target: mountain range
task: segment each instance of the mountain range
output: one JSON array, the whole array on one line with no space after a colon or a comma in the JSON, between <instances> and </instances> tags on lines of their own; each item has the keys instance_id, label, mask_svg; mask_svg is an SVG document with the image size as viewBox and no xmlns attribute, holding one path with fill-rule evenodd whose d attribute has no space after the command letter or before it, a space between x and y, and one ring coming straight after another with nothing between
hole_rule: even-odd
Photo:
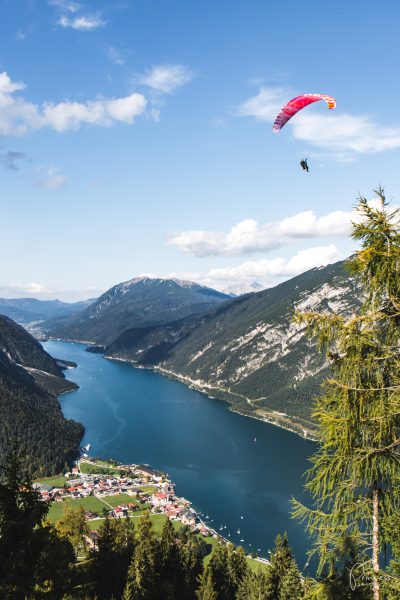
<instances>
[{"instance_id":1,"label":"mountain range","mask_svg":"<svg viewBox=\"0 0 400 600\"><path fill-rule=\"evenodd\" d=\"M57 300L40 300L32 298L26 298L10 299L0 298L0 314L7 316L20 324L26 325L54 318L60 318L81 310L94 301L92 300L83 301L72 303L68 303Z\"/></svg>"},{"instance_id":2,"label":"mountain range","mask_svg":"<svg viewBox=\"0 0 400 600\"><path fill-rule=\"evenodd\" d=\"M142 277L138 277L114 286L103 294L93 303L82 310L64 318L48 321L42 326L42 330L53 337L91 342L105 346L113 342L124 331L132 327L155 326L203 312L222 302L229 300L229 296L223 293L190 281Z\"/></svg>"},{"instance_id":3,"label":"mountain range","mask_svg":"<svg viewBox=\"0 0 400 600\"><path fill-rule=\"evenodd\" d=\"M314 435L314 425L311 418L313 398L318 392L322 378L326 372L327 364L309 339L304 328L293 323L294 310L335 311L349 315L359 304L360 290L358 284L345 270L343 262L321 268L316 268L267 290L242 296L220 306L208 314L181 320L160 327L134 328L126 331L105 349L105 357L131 361L139 366L151 366L212 396L230 402L234 410L279 424L307 436Z\"/></svg>"},{"instance_id":4,"label":"mountain range","mask_svg":"<svg viewBox=\"0 0 400 600\"><path fill-rule=\"evenodd\" d=\"M65 379L61 364L46 353L38 341L33 338L25 329L7 317L0 315L0 455L4 457L15 445L21 454L25 469L32 475L57 473L68 466L78 454L80 442L83 434L83 425L64 418L56 395L77 388L75 384Z\"/></svg>"},{"instance_id":5,"label":"mountain range","mask_svg":"<svg viewBox=\"0 0 400 600\"><path fill-rule=\"evenodd\" d=\"M145 278L136 279L113 287L88 308L62 320L44 324L49 336L85 341L103 345L105 357L129 361L138 366L156 369L212 396L229 402L233 410L278 424L306 436L315 436L315 426L312 419L313 398L317 394L327 367L325 359L317 353L304 328L293 323L294 310L336 311L348 315L358 307L361 292L357 281L349 276L342 261L332 265L316 268L269 289L232 298L193 283Z\"/></svg>"},{"instance_id":6,"label":"mountain range","mask_svg":"<svg viewBox=\"0 0 400 600\"><path fill-rule=\"evenodd\" d=\"M253 292L257 292L262 290L266 287L259 283L255 281L249 284L241 283L233 284L224 289L223 292L233 297L242 295Z\"/></svg>"}]
</instances>

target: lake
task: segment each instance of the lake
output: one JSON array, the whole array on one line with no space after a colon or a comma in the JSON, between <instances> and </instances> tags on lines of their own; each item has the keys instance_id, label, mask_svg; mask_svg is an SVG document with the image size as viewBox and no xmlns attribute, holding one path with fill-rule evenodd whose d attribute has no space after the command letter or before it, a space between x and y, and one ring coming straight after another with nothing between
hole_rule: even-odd
<instances>
[{"instance_id":1,"label":"lake","mask_svg":"<svg viewBox=\"0 0 400 600\"><path fill-rule=\"evenodd\" d=\"M179 383L149 370L137 369L126 363L104 359L101 355L86 352L83 344L49 340L42 345L53 357L75 361L79 367L66 371L67 378L79 384L80 389L61 396L60 400L65 417L82 422L87 430L82 444L91 443L90 455L113 459L126 463L145 463L166 472L176 484L176 493L192 501L196 508L209 517L206 521L217 530L226 526L221 533L238 545L243 538L242 546L248 551L260 549L262 555L267 557L276 535L286 530L300 567L305 566L308 541L302 526L290 518L290 497L304 500L302 473L309 467L308 459L316 445L278 427L230 412L228 404L210 398Z\"/></svg>"}]
</instances>

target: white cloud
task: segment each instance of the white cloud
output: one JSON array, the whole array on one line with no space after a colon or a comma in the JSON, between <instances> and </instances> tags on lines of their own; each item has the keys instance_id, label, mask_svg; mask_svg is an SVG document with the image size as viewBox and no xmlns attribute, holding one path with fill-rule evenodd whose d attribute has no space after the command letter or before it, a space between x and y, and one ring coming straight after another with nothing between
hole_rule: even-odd
<instances>
[{"instance_id":1,"label":"white cloud","mask_svg":"<svg viewBox=\"0 0 400 600\"><path fill-rule=\"evenodd\" d=\"M71 28L75 30L88 32L105 26L106 22L101 18L100 13L90 14L82 14L78 15L76 14L86 8L84 5L72 0L49 0L48 4L55 7L59 15L60 15L57 21L57 24L64 28Z\"/></svg>"},{"instance_id":2,"label":"white cloud","mask_svg":"<svg viewBox=\"0 0 400 600\"><path fill-rule=\"evenodd\" d=\"M14 282L7 284L0 284L0 297L10 299L32 297L44 300L53 300L57 298L67 302L73 302L91 298L95 298L105 292L104 288L90 287L79 289L63 288L57 287L57 289L48 287L40 283L33 282L25 283Z\"/></svg>"},{"instance_id":3,"label":"white cloud","mask_svg":"<svg viewBox=\"0 0 400 600\"><path fill-rule=\"evenodd\" d=\"M154 66L143 74L137 77L137 82L159 92L170 94L176 89L189 82L192 78L192 73L185 67L181 65L162 65L158 66Z\"/></svg>"},{"instance_id":4,"label":"white cloud","mask_svg":"<svg viewBox=\"0 0 400 600\"><path fill-rule=\"evenodd\" d=\"M86 31L91 31L102 27L106 25L105 21L101 19L99 15L84 15L71 18L65 15L62 15L57 22L61 27L66 28L71 28L75 30Z\"/></svg>"},{"instance_id":5,"label":"white cloud","mask_svg":"<svg viewBox=\"0 0 400 600\"><path fill-rule=\"evenodd\" d=\"M68 101L57 104L45 104L43 107L43 117L45 125L49 125L57 131L61 132L71 129L77 129L83 124L88 124L102 126L109 126L115 121L130 124L134 122L135 117L143 113L145 109L147 101L141 94L134 93L126 97L107 100L99 100L82 103Z\"/></svg>"},{"instance_id":6,"label":"white cloud","mask_svg":"<svg viewBox=\"0 0 400 600\"><path fill-rule=\"evenodd\" d=\"M211 269L207 274L207 278L218 281L241 282L257 280L264 280L270 277L288 277L297 275L310 269L335 262L340 259L340 254L334 243L327 246L312 247L298 252L288 260L281 257L270 259L263 259L256 261L247 261L235 267L224 267Z\"/></svg>"},{"instance_id":7,"label":"white cloud","mask_svg":"<svg viewBox=\"0 0 400 600\"><path fill-rule=\"evenodd\" d=\"M178 248L185 253L197 256L231 256L271 250L285 245L296 239L314 238L319 237L348 235L350 231L353 212L334 211L318 218L313 211L303 211L280 221L267 223L261 226L255 219L245 219L233 227L228 233L213 231L194 230L174 233L169 236L167 243Z\"/></svg>"},{"instance_id":8,"label":"white cloud","mask_svg":"<svg viewBox=\"0 0 400 600\"><path fill-rule=\"evenodd\" d=\"M49 0L48 4L57 8L65 12L68 12L73 14L79 11L82 7L82 5L76 2L71 1L67 0Z\"/></svg>"},{"instance_id":9,"label":"white cloud","mask_svg":"<svg viewBox=\"0 0 400 600\"><path fill-rule=\"evenodd\" d=\"M233 267L226 267L214 268L206 272L179 273L175 272L162 275L169 278L173 277L192 280L222 291L232 285L241 285L247 287L256 281L265 288L270 287L289 278L300 274L310 269L333 263L343 258L334 243L326 246L311 247L299 251L288 259L281 257L266 259L246 261Z\"/></svg>"},{"instance_id":10,"label":"white cloud","mask_svg":"<svg viewBox=\"0 0 400 600\"><path fill-rule=\"evenodd\" d=\"M10 298L21 297L35 295L41 295L50 292L48 288L42 284L33 282L24 284L12 282L6 285L0 285L0 291L1 297Z\"/></svg>"},{"instance_id":11,"label":"white cloud","mask_svg":"<svg viewBox=\"0 0 400 600\"><path fill-rule=\"evenodd\" d=\"M318 148L322 148L333 158L340 161L349 160L349 156L366 153L375 153L393 149L400 148L400 125L382 126L377 123L368 115L354 115L335 112L330 112L323 115L317 111L310 113L307 109L288 122L288 126L292 127L294 137ZM293 94L281 88L272 88L262 87L257 95L249 99L238 108L237 114L241 116L252 116L265 122L272 123L282 106L290 99Z\"/></svg>"},{"instance_id":12,"label":"white cloud","mask_svg":"<svg viewBox=\"0 0 400 600\"><path fill-rule=\"evenodd\" d=\"M295 138L327 150L338 151L348 151L352 153L375 153L400 148L400 126L383 127L375 123L370 117L339 114L317 115L305 114L293 121L292 125Z\"/></svg>"},{"instance_id":13,"label":"white cloud","mask_svg":"<svg viewBox=\"0 0 400 600\"><path fill-rule=\"evenodd\" d=\"M5 71L0 73L0 103L2 100L5 105L7 101L6 97L16 91L23 90L27 86L22 82L13 82L7 73ZM1 103L0 106L1 108Z\"/></svg>"},{"instance_id":14,"label":"white cloud","mask_svg":"<svg viewBox=\"0 0 400 600\"><path fill-rule=\"evenodd\" d=\"M41 188L53 190L60 189L64 187L67 181L67 178L59 173L59 169L54 166L41 165L36 170L42 174L42 178L38 181L36 185Z\"/></svg>"},{"instance_id":15,"label":"white cloud","mask_svg":"<svg viewBox=\"0 0 400 600\"><path fill-rule=\"evenodd\" d=\"M107 55L111 62L117 65L121 65L125 64L125 60L121 54L119 50L112 46L110 46L107 51Z\"/></svg>"},{"instance_id":16,"label":"white cloud","mask_svg":"<svg viewBox=\"0 0 400 600\"><path fill-rule=\"evenodd\" d=\"M15 39L18 41L24 41L26 38L26 34L25 34L19 29L18 29L15 35Z\"/></svg>"},{"instance_id":17,"label":"white cloud","mask_svg":"<svg viewBox=\"0 0 400 600\"><path fill-rule=\"evenodd\" d=\"M0 76L0 135L23 135L31 131L46 127L51 127L57 131L62 132L72 129L78 129L82 124L101 126L109 126L116 122L128 124L134 123L135 118L145 112L147 101L143 94L135 93L121 98L101 99L83 102L64 101L56 104L52 103L46 103L39 105L31 103L19 96L14 96L15 92L24 90L26 86L23 82L13 82L5 71Z\"/></svg>"},{"instance_id":18,"label":"white cloud","mask_svg":"<svg viewBox=\"0 0 400 600\"><path fill-rule=\"evenodd\" d=\"M65 186L66 182L66 177L61 175L54 175L49 177L38 182L37 186L42 188L54 190L63 188Z\"/></svg>"},{"instance_id":19,"label":"white cloud","mask_svg":"<svg viewBox=\"0 0 400 600\"><path fill-rule=\"evenodd\" d=\"M238 108L237 113L240 116L252 116L260 120L268 122L273 122L277 114L288 99L290 92L283 88L270 88L262 87L257 95L249 99Z\"/></svg>"}]
</instances>

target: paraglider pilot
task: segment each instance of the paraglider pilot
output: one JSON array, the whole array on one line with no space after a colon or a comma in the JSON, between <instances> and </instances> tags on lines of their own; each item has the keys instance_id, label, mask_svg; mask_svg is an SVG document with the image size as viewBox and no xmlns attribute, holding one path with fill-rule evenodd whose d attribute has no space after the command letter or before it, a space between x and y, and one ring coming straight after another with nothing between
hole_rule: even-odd
<instances>
[{"instance_id":1,"label":"paraglider pilot","mask_svg":"<svg viewBox=\"0 0 400 600\"><path fill-rule=\"evenodd\" d=\"M302 159L300 162L300 164L303 170L309 172L309 168L307 160L309 159Z\"/></svg>"}]
</instances>

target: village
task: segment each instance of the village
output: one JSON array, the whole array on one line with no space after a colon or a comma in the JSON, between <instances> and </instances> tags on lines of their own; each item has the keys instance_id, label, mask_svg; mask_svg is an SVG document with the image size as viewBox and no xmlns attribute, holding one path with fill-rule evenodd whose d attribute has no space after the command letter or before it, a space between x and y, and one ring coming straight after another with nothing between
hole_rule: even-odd
<instances>
[{"instance_id":1,"label":"village","mask_svg":"<svg viewBox=\"0 0 400 600\"><path fill-rule=\"evenodd\" d=\"M151 515L161 515L188 527L206 537L218 535L203 523L189 501L175 495L175 486L166 475L152 469L146 465L111 465L103 460L86 457L78 460L72 470L61 477L38 481L34 485L39 492L43 500L50 503L49 520L55 522L62 518L65 505L84 506L85 517L92 532L91 539L95 543L96 531L106 515L113 518L139 517L147 509Z\"/></svg>"}]
</instances>

